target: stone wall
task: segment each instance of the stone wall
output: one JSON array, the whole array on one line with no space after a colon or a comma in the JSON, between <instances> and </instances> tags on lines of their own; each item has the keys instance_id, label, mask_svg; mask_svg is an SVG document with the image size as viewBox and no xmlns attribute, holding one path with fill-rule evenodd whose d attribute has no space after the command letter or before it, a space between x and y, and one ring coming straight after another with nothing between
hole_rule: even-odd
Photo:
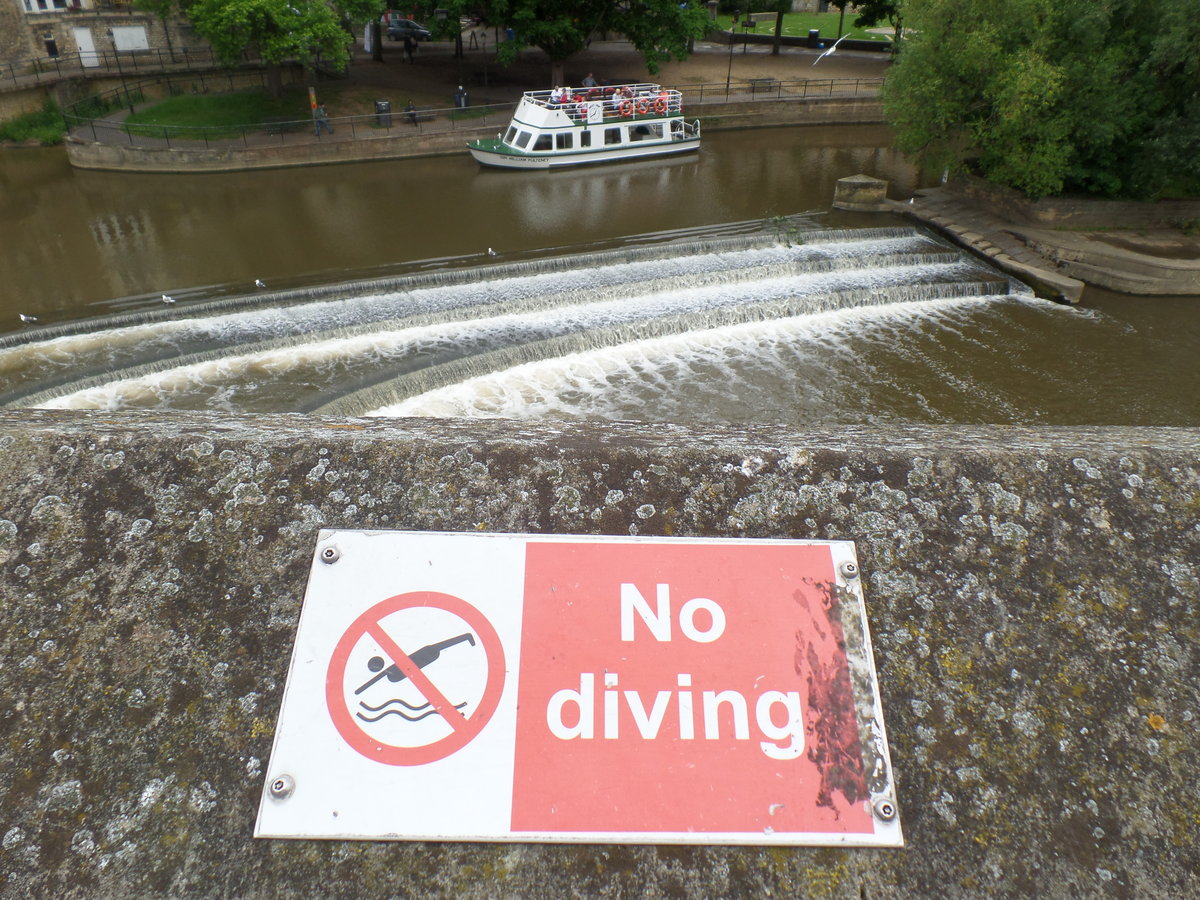
<instances>
[{"instance_id":1,"label":"stone wall","mask_svg":"<svg viewBox=\"0 0 1200 900\"><path fill-rule=\"evenodd\" d=\"M1200 434L1197 430L879 426L800 431L768 426L702 430L662 425L332 419L16 411L0 413L0 734L0 896L7 898L705 897L942 898L1015 897L1179 897L1200 895L1200 825L1196 805L1200 735ZM251 833L315 538L319 527L560 533L852 539L857 542L907 845L901 850L255 841Z\"/></svg>"},{"instance_id":2,"label":"stone wall","mask_svg":"<svg viewBox=\"0 0 1200 900\"><path fill-rule=\"evenodd\" d=\"M484 125L458 127L451 131L411 131L404 123L403 110L392 109L396 128L356 140L306 140L282 141L263 146L246 146L236 142L221 148L206 148L199 142L162 146L162 141L137 141L130 143L89 140L86 131L66 140L67 159L77 168L144 172L203 171L211 172L395 159L465 152L466 142L493 136L507 124L510 116L508 111ZM708 103L685 108L699 116L704 130L720 130L812 124L880 124L883 120L881 102L875 97L799 100L773 99L751 102ZM446 127L444 123L435 122L432 128ZM366 130L360 123L359 133Z\"/></svg>"},{"instance_id":3,"label":"stone wall","mask_svg":"<svg viewBox=\"0 0 1200 900\"><path fill-rule=\"evenodd\" d=\"M12 63L23 69L25 65L34 61L47 59L45 35L52 36L62 57L74 57L80 51L74 36L74 28L85 28L90 31L95 53L112 57L114 50L110 32L113 27L143 26L149 49L140 53L121 53L122 58L190 47L192 50L207 49L207 43L198 37L188 24L177 16L165 23L153 14L129 6L119 9L66 9L32 13L25 13L20 0L6 0L0 6L7 7L0 15L0 64ZM8 6L16 10L10 25L4 24L8 16Z\"/></svg>"},{"instance_id":4,"label":"stone wall","mask_svg":"<svg viewBox=\"0 0 1200 900\"><path fill-rule=\"evenodd\" d=\"M1055 227L1078 229L1111 229L1116 222L1125 229L1178 227L1181 223L1200 221L1200 200L1183 200L1148 202L1104 200L1082 197L1054 197L1031 201L1015 191L987 183L977 178L961 177L953 181L950 187L987 211L1006 219Z\"/></svg>"}]
</instances>

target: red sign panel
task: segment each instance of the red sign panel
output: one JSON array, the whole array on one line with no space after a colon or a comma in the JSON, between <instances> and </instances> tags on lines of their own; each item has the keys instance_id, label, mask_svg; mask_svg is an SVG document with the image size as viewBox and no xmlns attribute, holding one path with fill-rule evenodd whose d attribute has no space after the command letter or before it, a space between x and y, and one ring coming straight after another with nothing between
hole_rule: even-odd
<instances>
[{"instance_id":1,"label":"red sign panel","mask_svg":"<svg viewBox=\"0 0 1200 900\"><path fill-rule=\"evenodd\" d=\"M515 832L813 832L848 835L873 833L860 736L828 546L647 543L530 543L527 548L512 817Z\"/></svg>"}]
</instances>

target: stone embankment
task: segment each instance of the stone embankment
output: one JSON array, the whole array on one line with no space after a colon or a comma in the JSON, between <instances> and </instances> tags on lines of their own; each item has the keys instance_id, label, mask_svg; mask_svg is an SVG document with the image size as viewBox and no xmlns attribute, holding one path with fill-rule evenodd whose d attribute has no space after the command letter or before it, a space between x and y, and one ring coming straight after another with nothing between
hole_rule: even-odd
<instances>
[{"instance_id":1,"label":"stone embankment","mask_svg":"<svg viewBox=\"0 0 1200 900\"><path fill-rule=\"evenodd\" d=\"M0 676L0 898L256 898L670 896L874 898L1185 897L1200 895L1200 840L1194 793L1200 774L1200 523L1200 436L1192 429L852 427L801 432L777 427L697 429L658 425L382 420L0 411L0 593L4 606ZM255 840L251 836L317 533L319 528L839 539L856 541L907 845L905 849L522 845ZM720 784L695 787L721 802Z\"/></svg>"},{"instance_id":2,"label":"stone embankment","mask_svg":"<svg viewBox=\"0 0 1200 900\"><path fill-rule=\"evenodd\" d=\"M958 179L938 188L921 190L904 203L886 199L887 182L860 174L838 180L833 206L852 211L888 211L901 214L937 229L957 243L1046 294L1071 302L1079 302L1086 283L1132 294L1200 295L1200 236L1188 233L1200 225L1200 201L1129 203L1060 198L1032 203L1017 195L971 179Z\"/></svg>"},{"instance_id":3,"label":"stone embankment","mask_svg":"<svg viewBox=\"0 0 1200 900\"><path fill-rule=\"evenodd\" d=\"M1143 295L1200 295L1200 213L1200 200L1140 203L1061 198L1030 202L1010 192L963 178L935 189L919 191L910 202L894 205L895 210L938 228L962 245L992 259L999 266L1073 302L1078 301L1085 283L1119 292Z\"/></svg>"}]
</instances>

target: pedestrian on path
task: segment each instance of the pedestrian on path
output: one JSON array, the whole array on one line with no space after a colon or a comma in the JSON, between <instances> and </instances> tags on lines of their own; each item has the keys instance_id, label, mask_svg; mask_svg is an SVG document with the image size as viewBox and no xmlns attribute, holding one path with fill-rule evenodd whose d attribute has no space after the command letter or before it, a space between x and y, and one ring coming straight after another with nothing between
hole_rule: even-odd
<instances>
[{"instance_id":1,"label":"pedestrian on path","mask_svg":"<svg viewBox=\"0 0 1200 900\"><path fill-rule=\"evenodd\" d=\"M315 125L314 135L319 137L321 133L321 129L325 128L331 136L335 131L330 124L323 103L315 108L313 113Z\"/></svg>"},{"instance_id":2,"label":"pedestrian on path","mask_svg":"<svg viewBox=\"0 0 1200 900\"><path fill-rule=\"evenodd\" d=\"M411 34L406 33L404 36L404 50L407 60L410 64L414 63L414 56L416 48L416 42Z\"/></svg>"}]
</instances>

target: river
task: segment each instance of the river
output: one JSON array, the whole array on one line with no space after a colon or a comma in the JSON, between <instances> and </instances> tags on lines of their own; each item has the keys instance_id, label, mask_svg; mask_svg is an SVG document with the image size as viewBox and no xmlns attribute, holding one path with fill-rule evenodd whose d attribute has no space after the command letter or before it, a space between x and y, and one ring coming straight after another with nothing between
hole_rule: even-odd
<instances>
[{"instance_id":1,"label":"river","mask_svg":"<svg viewBox=\"0 0 1200 900\"><path fill-rule=\"evenodd\" d=\"M921 185L918 170L891 149L883 127L769 129L709 135L698 158L549 174L481 170L466 156L222 175L130 175L72 170L58 150L16 150L0 154L0 234L5 260L0 318L0 400L81 408L211 408L228 410L622 419L693 422L777 422L796 425L877 422L1197 425L1200 421L1200 305L1195 298L1136 298L1089 290L1077 309L1042 301L975 260L896 217L830 211L834 182L860 172L889 179L892 197L902 198ZM328 286L375 278L372 290ZM23 327L17 314L39 317Z\"/></svg>"}]
</instances>

